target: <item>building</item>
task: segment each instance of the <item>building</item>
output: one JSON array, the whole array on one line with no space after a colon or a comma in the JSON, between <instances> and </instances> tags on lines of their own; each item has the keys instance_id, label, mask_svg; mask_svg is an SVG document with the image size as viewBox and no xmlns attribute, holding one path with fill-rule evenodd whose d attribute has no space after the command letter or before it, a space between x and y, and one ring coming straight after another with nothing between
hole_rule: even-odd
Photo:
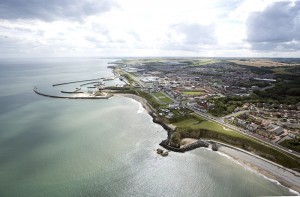
<instances>
[{"instance_id":1,"label":"building","mask_svg":"<svg viewBox=\"0 0 300 197\"><path fill-rule=\"evenodd\" d=\"M272 131L273 132L277 135L282 135L280 134L284 133L284 131L283 127L277 126L273 128Z\"/></svg>"}]
</instances>

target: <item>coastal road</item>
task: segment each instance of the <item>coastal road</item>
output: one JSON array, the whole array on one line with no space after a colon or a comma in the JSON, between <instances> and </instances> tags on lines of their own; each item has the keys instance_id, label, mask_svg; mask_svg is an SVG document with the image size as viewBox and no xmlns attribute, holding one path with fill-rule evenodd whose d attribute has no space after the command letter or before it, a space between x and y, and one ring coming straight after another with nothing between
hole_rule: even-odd
<instances>
[{"instance_id":1,"label":"coastal road","mask_svg":"<svg viewBox=\"0 0 300 197\"><path fill-rule=\"evenodd\" d=\"M128 75L136 82L142 87L145 87L145 85L141 82L139 78L135 76L130 73L123 70L121 70L122 72L127 74Z\"/></svg>"},{"instance_id":2,"label":"coastal road","mask_svg":"<svg viewBox=\"0 0 300 197\"><path fill-rule=\"evenodd\" d=\"M290 157L290 155L293 155L299 158L300 157L300 153L293 151L290 150L277 144L267 141L263 139L259 136L257 136L252 133L245 130L232 125L225 122L223 118L219 118L209 115L198 110L190 107L188 107L189 109L193 111L200 116L205 118L211 121L215 122L219 124L243 135L245 135L251 138L253 138L261 143L272 147L280 151L286 155ZM135 81L143 87L144 87L144 85L138 78L134 76L129 73L122 70L122 72L126 73ZM166 92L162 91L164 93L168 96L175 101L180 102L178 101ZM236 114L232 114L230 115L234 115Z\"/></svg>"},{"instance_id":3,"label":"coastal road","mask_svg":"<svg viewBox=\"0 0 300 197\"><path fill-rule=\"evenodd\" d=\"M193 111L200 116L206 119L217 123L234 131L243 135L245 135L251 138L253 138L261 143L272 147L280 151L286 155L289 156L289 155L293 155L299 158L300 157L300 153L293 151L291 153L291 150L287 148L281 146L275 143L270 142L265 140L261 137L250 132L246 130L224 122L224 118L221 118L215 117L205 113L193 108L189 107L186 107L189 109ZM175 100L177 99L173 98L165 92L164 93L166 94L174 100L177 101Z\"/></svg>"},{"instance_id":4,"label":"coastal road","mask_svg":"<svg viewBox=\"0 0 300 197\"><path fill-rule=\"evenodd\" d=\"M268 145L274 148L278 149L283 152L288 156L290 154L291 154L297 157L300 157L300 154L294 151L292 152L288 149L277 144L270 142L266 141L263 139L262 139L248 131L237 127L230 124L224 122L223 118L218 118L207 114L195 109L191 108L188 108L193 111L197 114L209 120L217 123L234 131L247 136L253 138L266 145Z\"/></svg>"}]
</instances>

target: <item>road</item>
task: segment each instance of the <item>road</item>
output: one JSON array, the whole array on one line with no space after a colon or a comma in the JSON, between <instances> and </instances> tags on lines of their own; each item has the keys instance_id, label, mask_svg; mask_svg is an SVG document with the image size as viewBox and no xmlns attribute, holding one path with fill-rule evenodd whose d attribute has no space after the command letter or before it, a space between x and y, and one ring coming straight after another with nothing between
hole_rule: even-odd
<instances>
[{"instance_id":1,"label":"road","mask_svg":"<svg viewBox=\"0 0 300 197\"><path fill-rule=\"evenodd\" d=\"M189 109L193 111L197 114L211 121L215 122L236 132L254 139L257 140L263 144L270 146L282 152L288 156L291 155L293 155L299 158L300 157L300 153L293 151L291 153L291 150L281 146L275 143L273 143L269 141L267 141L260 136L258 135L256 135L248 131L230 124L226 123L223 118L218 118L202 112L193 108L188 107ZM144 85L138 78L126 72L124 72L128 74L137 82L143 87ZM179 102L169 94L167 93L169 92L165 92L161 91L164 93L168 96L175 101ZM241 111L243 112L239 112L232 114L228 115L231 116L238 114L244 113L247 111Z\"/></svg>"},{"instance_id":2,"label":"road","mask_svg":"<svg viewBox=\"0 0 300 197\"><path fill-rule=\"evenodd\" d=\"M224 122L223 118L218 118L207 114L195 109L191 108L188 108L193 111L197 114L209 120L217 123L225 127L229 128L234 131L247 136L255 139L259 141L264 144L268 145L274 148L278 149L282 151L286 154L286 153L291 154L297 157L300 157L300 154L294 151L292 152L290 152L290 150L277 144L270 142L266 141L259 136L252 133L248 131L243 129Z\"/></svg>"}]
</instances>

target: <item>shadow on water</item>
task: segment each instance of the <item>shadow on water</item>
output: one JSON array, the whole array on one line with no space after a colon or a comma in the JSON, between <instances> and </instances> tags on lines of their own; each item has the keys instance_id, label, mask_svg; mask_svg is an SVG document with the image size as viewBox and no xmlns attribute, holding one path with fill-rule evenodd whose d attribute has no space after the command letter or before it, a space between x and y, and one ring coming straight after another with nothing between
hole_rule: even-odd
<instances>
[{"instance_id":1,"label":"shadow on water","mask_svg":"<svg viewBox=\"0 0 300 197\"><path fill-rule=\"evenodd\" d=\"M37 95L32 91L28 91L30 92L25 92L12 95L4 96L0 96L0 106L1 106L0 110L0 114L4 114L11 111L15 110L19 108L35 102L44 99L43 97Z\"/></svg>"},{"instance_id":2,"label":"shadow on water","mask_svg":"<svg viewBox=\"0 0 300 197\"><path fill-rule=\"evenodd\" d=\"M0 169L9 169L10 174L12 169L14 172L14 176L10 176L11 180L7 180L7 182L12 181L14 185L17 181L22 181L37 174L42 171L50 165L53 165L55 161L53 158L55 154L51 157L51 155L47 155L41 158L36 156L40 149L41 149L55 139L55 137L52 132L48 130L44 130L41 126L30 126L24 129L23 127L24 131L10 138L5 140L0 143Z\"/></svg>"}]
</instances>

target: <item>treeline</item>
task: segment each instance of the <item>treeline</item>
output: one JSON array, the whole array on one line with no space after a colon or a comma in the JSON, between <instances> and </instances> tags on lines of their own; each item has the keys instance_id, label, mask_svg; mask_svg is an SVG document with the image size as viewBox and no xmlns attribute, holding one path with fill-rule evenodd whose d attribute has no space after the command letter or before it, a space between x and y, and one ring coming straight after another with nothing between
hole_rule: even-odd
<instances>
[{"instance_id":1,"label":"treeline","mask_svg":"<svg viewBox=\"0 0 300 197\"><path fill-rule=\"evenodd\" d=\"M287 139L279 143L281 145L287 148L295 151L300 153L300 139Z\"/></svg>"},{"instance_id":2,"label":"treeline","mask_svg":"<svg viewBox=\"0 0 300 197\"><path fill-rule=\"evenodd\" d=\"M263 91L255 91L249 96L238 96L230 97L214 98L209 101L214 104L208 111L211 114L215 116L224 116L233 112L236 107L241 107L245 103L258 103L279 104L283 104L294 105L300 102L300 81L295 80L291 82L281 82L277 83L274 87Z\"/></svg>"},{"instance_id":3,"label":"treeline","mask_svg":"<svg viewBox=\"0 0 300 197\"><path fill-rule=\"evenodd\" d=\"M238 66L246 69L249 70L254 73L259 74L269 74L273 73L272 69L276 68L274 67L267 67L261 66L263 67L254 66L250 66L238 64L233 62L228 62L227 60L227 63L234 66Z\"/></svg>"},{"instance_id":4,"label":"treeline","mask_svg":"<svg viewBox=\"0 0 300 197\"><path fill-rule=\"evenodd\" d=\"M254 93L258 98L260 102L283 104L295 104L300 101L300 81L295 81L291 82L280 82L276 84L273 88L268 89L264 91L254 91Z\"/></svg>"},{"instance_id":5,"label":"treeline","mask_svg":"<svg viewBox=\"0 0 300 197\"><path fill-rule=\"evenodd\" d=\"M223 97L221 98L217 98L210 101L211 103L212 101L214 105L207 111L211 114L215 116L224 116L233 112L236 107L241 107L243 104L246 98L244 97Z\"/></svg>"}]
</instances>

